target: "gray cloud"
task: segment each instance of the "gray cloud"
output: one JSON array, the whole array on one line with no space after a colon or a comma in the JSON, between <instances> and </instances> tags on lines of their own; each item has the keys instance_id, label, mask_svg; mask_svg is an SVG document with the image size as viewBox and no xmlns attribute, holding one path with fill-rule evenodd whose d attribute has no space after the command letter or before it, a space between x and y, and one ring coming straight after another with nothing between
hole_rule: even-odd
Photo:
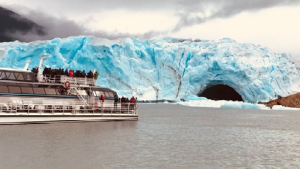
<instances>
[{"instance_id":1,"label":"gray cloud","mask_svg":"<svg viewBox=\"0 0 300 169\"><path fill-rule=\"evenodd\" d=\"M25 17L40 25L44 28L44 34L37 34L36 31L26 32L26 33L19 31L14 31L8 34L9 36L19 40L22 41L28 42L38 40L49 40L58 37L63 38L71 36L86 35L88 36L91 35L103 38L112 39L114 39L124 37L138 37L142 35L136 35L124 33L121 33L116 31L112 32L108 32L100 30L96 31L92 31L79 24L74 21L63 18L59 18L47 15L40 11L35 11L27 9L25 9L26 13Z\"/></svg>"},{"instance_id":2,"label":"gray cloud","mask_svg":"<svg viewBox=\"0 0 300 169\"><path fill-rule=\"evenodd\" d=\"M15 33L10 36L15 36L20 37L20 40L25 41L41 40L52 39L56 37L64 38L64 37L80 35L93 35L99 37L111 39L126 37L151 38L161 35L165 35L172 32L177 32L184 28L210 21L217 18L228 18L246 11L255 11L277 6L282 6L299 4L300 0L188 0L152 0L151 2L143 0L112 0L108 1L90 0L83 1L81 0L66 0L62 1L54 0L50 1L30 0L22 0L24 1L15 0L16 2L25 3L40 4L40 6L46 6L51 11L60 13L64 15L80 14L90 16L94 13L101 11L121 9L131 11L129 10L140 11L151 10L162 11L167 10L174 13L173 14L180 19L171 31L150 31L143 34L133 34L117 32L118 31L108 32L100 30L96 31L91 31L80 24L62 17L59 18L47 15L43 11L31 10L27 9L26 16L27 17L45 28L46 35L42 36L32 33L23 34L21 33ZM20 6L10 6L17 12L23 10ZM206 12L210 9L209 13Z\"/></svg>"},{"instance_id":3,"label":"gray cloud","mask_svg":"<svg viewBox=\"0 0 300 169\"><path fill-rule=\"evenodd\" d=\"M208 1L210 0L205 0L201 1L193 0L194 1L183 2L182 4L183 8L182 8L175 14L180 18L179 21L172 31L176 32L186 27L192 26L197 24L201 24L214 19L219 18L228 18L238 14L242 12L249 11L255 11L277 6L292 5L300 4L300 0L214 0ZM210 15L206 16L205 13L206 9L211 7L212 10ZM203 14L200 16L196 14Z\"/></svg>"}]
</instances>

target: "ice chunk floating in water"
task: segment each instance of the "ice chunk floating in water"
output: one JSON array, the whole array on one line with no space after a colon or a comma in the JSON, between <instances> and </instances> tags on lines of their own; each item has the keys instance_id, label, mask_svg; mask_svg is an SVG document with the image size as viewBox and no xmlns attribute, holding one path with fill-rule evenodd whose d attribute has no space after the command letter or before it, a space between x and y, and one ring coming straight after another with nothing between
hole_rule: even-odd
<instances>
[{"instance_id":1,"label":"ice chunk floating in water","mask_svg":"<svg viewBox=\"0 0 300 169\"><path fill-rule=\"evenodd\" d=\"M198 97L194 95L190 95L185 102L178 102L178 104L195 107L208 107L223 108L227 108L246 109L269 109L269 108L262 104L258 104L246 103L239 101L230 101L220 100L218 101L210 100L206 98L202 97Z\"/></svg>"},{"instance_id":2,"label":"ice chunk floating in water","mask_svg":"<svg viewBox=\"0 0 300 169\"><path fill-rule=\"evenodd\" d=\"M45 65L54 68L68 68L80 70L93 70L96 66L100 75L97 83L99 85L111 88L115 90L121 95L129 96L134 95L142 99L166 99L177 100L193 95L201 94L207 89L217 85L226 85L233 89L240 97L244 101L252 103L273 99L279 96L286 96L300 91L299 82L299 74L294 64L289 61L289 56L285 54L278 54L273 52L267 48L256 45L243 43L238 43L230 39L223 39L219 41L210 41L208 40L196 41L182 39L166 38L150 40L144 40L127 38L114 40L100 39L101 38L79 36L81 37L71 37L64 39L55 39L48 41L39 41L28 43L13 42L0 44L0 66L11 68L23 68L26 60L32 60L29 69L38 65L39 58L41 54L50 54L53 56L48 58Z\"/></svg>"},{"instance_id":3,"label":"ice chunk floating in water","mask_svg":"<svg viewBox=\"0 0 300 169\"><path fill-rule=\"evenodd\" d=\"M232 101L220 100L216 101L214 100L210 100L206 98L202 97L198 97L194 95L192 95L188 97L186 101L182 102L177 102L177 104L193 107L206 107L221 108L225 108L244 109L258 109L271 110L271 108L267 107L266 106L262 104L258 104L246 103L239 101ZM280 105L274 105L272 108L272 110L300 110L299 108L296 108L284 107Z\"/></svg>"}]
</instances>

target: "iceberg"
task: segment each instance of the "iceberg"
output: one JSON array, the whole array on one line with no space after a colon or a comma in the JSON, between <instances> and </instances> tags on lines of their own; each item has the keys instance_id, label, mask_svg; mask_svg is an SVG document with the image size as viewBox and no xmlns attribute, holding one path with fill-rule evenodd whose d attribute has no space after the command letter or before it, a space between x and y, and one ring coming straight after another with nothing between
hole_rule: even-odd
<instances>
[{"instance_id":1,"label":"iceberg","mask_svg":"<svg viewBox=\"0 0 300 169\"><path fill-rule=\"evenodd\" d=\"M235 101L217 100L219 101L212 100L202 97L198 97L194 95L190 95L184 102L177 102L177 104L193 107L204 107L221 108L225 108L244 109L261 109L270 110L270 108L262 104L257 104L247 103L239 101ZM277 108L276 110L278 110Z\"/></svg>"},{"instance_id":2,"label":"iceberg","mask_svg":"<svg viewBox=\"0 0 300 169\"><path fill-rule=\"evenodd\" d=\"M41 54L48 54L53 55L45 61L44 66L55 68L65 68L88 71L96 68L100 75L97 81L98 85L114 89L122 96L137 96L140 100L163 99L174 100L185 99L189 96L201 93L211 86L220 84L229 86L235 90L245 102L252 103L269 100L290 95L300 91L299 73L295 66L290 60L291 55L275 53L268 48L248 43L238 43L230 38L225 38L218 41L171 38L164 38L148 40L129 38L125 38L113 40L84 36L79 36L61 39L59 38L47 41L38 41L27 43L17 42L19 41L12 42L0 43L0 67L11 68L23 68L27 59L31 61L29 69L38 66L39 58Z\"/></svg>"}]
</instances>

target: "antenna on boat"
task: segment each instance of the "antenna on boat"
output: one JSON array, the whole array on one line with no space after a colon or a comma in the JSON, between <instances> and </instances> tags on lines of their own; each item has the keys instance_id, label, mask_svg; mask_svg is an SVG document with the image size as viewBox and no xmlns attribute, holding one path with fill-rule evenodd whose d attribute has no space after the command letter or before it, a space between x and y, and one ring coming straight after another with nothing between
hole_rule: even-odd
<instances>
[{"instance_id":1,"label":"antenna on boat","mask_svg":"<svg viewBox=\"0 0 300 169\"><path fill-rule=\"evenodd\" d=\"M93 74L95 74L97 68L94 68Z\"/></svg>"},{"instance_id":2,"label":"antenna on boat","mask_svg":"<svg viewBox=\"0 0 300 169\"><path fill-rule=\"evenodd\" d=\"M52 55L41 55L41 57L38 69L38 73L37 78L40 83L43 79L42 71L41 68L43 63L44 57L50 56Z\"/></svg>"},{"instance_id":3,"label":"antenna on boat","mask_svg":"<svg viewBox=\"0 0 300 169\"><path fill-rule=\"evenodd\" d=\"M24 68L22 69L26 71L28 68L29 64L31 61L30 60L26 60L26 64Z\"/></svg>"}]
</instances>

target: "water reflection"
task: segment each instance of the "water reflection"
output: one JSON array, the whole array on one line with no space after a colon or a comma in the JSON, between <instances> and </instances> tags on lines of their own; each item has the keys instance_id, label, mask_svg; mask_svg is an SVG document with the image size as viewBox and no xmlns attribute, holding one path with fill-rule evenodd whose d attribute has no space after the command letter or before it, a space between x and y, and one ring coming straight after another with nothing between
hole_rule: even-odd
<instances>
[{"instance_id":1,"label":"water reflection","mask_svg":"<svg viewBox=\"0 0 300 169\"><path fill-rule=\"evenodd\" d=\"M173 105L151 104L153 105L140 105L139 115L139 121L98 122L78 123L67 123L0 126L0 168L275 168L291 168L299 166L300 154L300 130L298 126L300 119L300 114L293 111L273 111L222 109L195 108Z\"/></svg>"}]
</instances>

